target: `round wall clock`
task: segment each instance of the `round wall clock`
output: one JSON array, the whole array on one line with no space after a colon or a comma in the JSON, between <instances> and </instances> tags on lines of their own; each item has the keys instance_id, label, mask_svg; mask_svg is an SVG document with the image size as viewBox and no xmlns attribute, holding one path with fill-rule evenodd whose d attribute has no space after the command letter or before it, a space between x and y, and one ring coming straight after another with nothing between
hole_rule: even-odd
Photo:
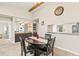
<instances>
[{"instance_id":1,"label":"round wall clock","mask_svg":"<svg viewBox=\"0 0 79 59\"><path fill-rule=\"evenodd\" d=\"M64 9L62 6L59 6L55 9L54 14L57 16L59 16L63 13Z\"/></svg>"}]
</instances>

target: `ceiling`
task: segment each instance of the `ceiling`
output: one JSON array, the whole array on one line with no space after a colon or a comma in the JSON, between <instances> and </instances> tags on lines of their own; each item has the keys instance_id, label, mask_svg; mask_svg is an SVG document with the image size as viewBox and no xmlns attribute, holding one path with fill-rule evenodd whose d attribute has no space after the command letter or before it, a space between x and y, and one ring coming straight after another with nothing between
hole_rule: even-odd
<instances>
[{"instance_id":1,"label":"ceiling","mask_svg":"<svg viewBox=\"0 0 79 59\"><path fill-rule=\"evenodd\" d=\"M19 7L24 9L28 9L29 10L34 4L34 2L0 2L0 5L3 6L8 6Z\"/></svg>"}]
</instances>

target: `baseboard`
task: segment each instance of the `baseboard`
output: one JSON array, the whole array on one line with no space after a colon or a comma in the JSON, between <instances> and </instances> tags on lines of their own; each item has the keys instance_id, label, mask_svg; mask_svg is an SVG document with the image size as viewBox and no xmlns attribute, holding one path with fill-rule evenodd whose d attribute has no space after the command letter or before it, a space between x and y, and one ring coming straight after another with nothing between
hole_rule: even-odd
<instances>
[{"instance_id":1,"label":"baseboard","mask_svg":"<svg viewBox=\"0 0 79 59\"><path fill-rule=\"evenodd\" d=\"M59 47L56 46L54 50L55 50L54 54L55 52L55 55L62 56L79 56L79 53L66 49Z\"/></svg>"}]
</instances>

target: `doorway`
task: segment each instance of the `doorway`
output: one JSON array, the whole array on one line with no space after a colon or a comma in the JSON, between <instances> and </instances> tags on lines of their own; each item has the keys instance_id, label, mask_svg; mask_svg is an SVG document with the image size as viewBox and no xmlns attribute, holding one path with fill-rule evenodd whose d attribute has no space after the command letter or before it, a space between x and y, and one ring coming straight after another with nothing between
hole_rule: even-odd
<instances>
[{"instance_id":1,"label":"doorway","mask_svg":"<svg viewBox=\"0 0 79 59\"><path fill-rule=\"evenodd\" d=\"M0 22L0 39L9 39L9 28L8 23L4 23Z\"/></svg>"},{"instance_id":2,"label":"doorway","mask_svg":"<svg viewBox=\"0 0 79 59\"><path fill-rule=\"evenodd\" d=\"M25 24L24 27L24 33L27 33L28 31L28 24Z\"/></svg>"},{"instance_id":3,"label":"doorway","mask_svg":"<svg viewBox=\"0 0 79 59\"><path fill-rule=\"evenodd\" d=\"M38 32L38 31L39 19L37 19L33 21L33 32Z\"/></svg>"}]
</instances>

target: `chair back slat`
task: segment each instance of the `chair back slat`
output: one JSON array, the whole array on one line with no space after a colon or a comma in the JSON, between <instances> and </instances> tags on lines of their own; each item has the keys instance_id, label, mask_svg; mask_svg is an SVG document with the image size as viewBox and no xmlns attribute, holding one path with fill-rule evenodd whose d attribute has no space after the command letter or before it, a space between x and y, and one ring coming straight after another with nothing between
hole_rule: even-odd
<instances>
[{"instance_id":1,"label":"chair back slat","mask_svg":"<svg viewBox=\"0 0 79 59\"><path fill-rule=\"evenodd\" d=\"M23 40L22 37L19 37L21 45L21 56L23 56L23 52L24 52L24 56L26 56L26 50L24 38Z\"/></svg>"},{"instance_id":2,"label":"chair back slat","mask_svg":"<svg viewBox=\"0 0 79 59\"><path fill-rule=\"evenodd\" d=\"M49 39L50 41L51 37L51 34L45 34L45 39Z\"/></svg>"},{"instance_id":3,"label":"chair back slat","mask_svg":"<svg viewBox=\"0 0 79 59\"><path fill-rule=\"evenodd\" d=\"M47 55L52 52L53 54L54 45L56 37L52 38L49 40L48 41L47 51Z\"/></svg>"}]
</instances>

